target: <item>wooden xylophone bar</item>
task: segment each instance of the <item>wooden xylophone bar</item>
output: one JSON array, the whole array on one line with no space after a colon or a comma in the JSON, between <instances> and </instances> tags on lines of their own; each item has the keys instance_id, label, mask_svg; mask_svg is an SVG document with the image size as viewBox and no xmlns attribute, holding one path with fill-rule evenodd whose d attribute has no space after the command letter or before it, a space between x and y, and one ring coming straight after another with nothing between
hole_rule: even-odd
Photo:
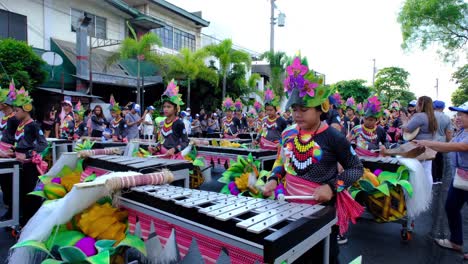
<instances>
[{"instance_id":1,"label":"wooden xylophone bar","mask_svg":"<svg viewBox=\"0 0 468 264\"><path fill-rule=\"evenodd\" d=\"M132 188L132 192L123 194L121 198L121 206L137 213L136 218L139 213L156 221L163 220L175 225L195 230L202 236L207 236L218 241L220 248L232 246L240 250L249 252L258 256L258 261L269 263L280 263L286 260L289 264L323 239L327 239L331 231L331 226L336 222L334 208L317 205L313 205L284 202L246 197L242 197L165 185L166 186L143 186Z\"/></svg>"}]
</instances>

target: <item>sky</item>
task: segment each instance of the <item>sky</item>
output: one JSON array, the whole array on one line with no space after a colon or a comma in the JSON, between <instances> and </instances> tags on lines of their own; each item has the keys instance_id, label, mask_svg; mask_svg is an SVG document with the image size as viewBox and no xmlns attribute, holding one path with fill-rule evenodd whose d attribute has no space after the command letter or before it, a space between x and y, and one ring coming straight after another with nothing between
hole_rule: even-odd
<instances>
[{"instance_id":1,"label":"sky","mask_svg":"<svg viewBox=\"0 0 468 264\"><path fill-rule=\"evenodd\" d=\"M275 51L283 51L290 55L294 55L299 51L308 58L309 66L315 70L326 75L326 83L334 83L341 80L360 79L368 80L368 85L372 85L373 59L376 59L376 70L392 66L402 67L410 73L410 90L418 96L426 95L444 101L450 106L450 96L457 86L451 79L451 75L463 61L454 65L443 63L434 46L424 52L415 46L410 52L401 50L402 37L399 24L397 20L398 12L405 1L399 0L276 0L277 9L276 14L280 11L286 14L286 23L284 27L275 27ZM235 44L260 53L270 49L270 0L170 0L168 1L191 12L202 11L203 18L210 21L210 26L203 29L203 33L220 39L231 38ZM436 81L437 77L439 89L438 98L436 98Z\"/></svg>"}]
</instances>

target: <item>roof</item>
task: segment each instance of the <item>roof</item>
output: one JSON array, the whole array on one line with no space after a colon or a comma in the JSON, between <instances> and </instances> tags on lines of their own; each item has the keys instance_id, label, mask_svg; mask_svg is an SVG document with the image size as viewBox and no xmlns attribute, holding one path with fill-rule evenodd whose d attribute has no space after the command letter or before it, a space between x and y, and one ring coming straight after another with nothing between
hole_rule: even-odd
<instances>
[{"instance_id":1,"label":"roof","mask_svg":"<svg viewBox=\"0 0 468 264\"><path fill-rule=\"evenodd\" d=\"M163 27L167 24L162 21L154 17L150 16L147 15L138 10L128 5L128 4L121 0L105 0L106 2L121 11L128 14L134 18L130 21L133 23L144 28L151 29L156 28Z\"/></svg>"},{"instance_id":2,"label":"roof","mask_svg":"<svg viewBox=\"0 0 468 264\"><path fill-rule=\"evenodd\" d=\"M154 4L158 5L170 11L186 18L192 21L196 24L204 27L208 27L210 23L209 21L205 20L202 18L175 5L163 0L151 0Z\"/></svg>"},{"instance_id":3,"label":"roof","mask_svg":"<svg viewBox=\"0 0 468 264\"><path fill-rule=\"evenodd\" d=\"M63 95L79 97L98 98L102 98L98 96L85 94L80 92L65 90L62 91L61 89L50 88L44 87L37 87L37 89L54 93L63 94Z\"/></svg>"}]
</instances>

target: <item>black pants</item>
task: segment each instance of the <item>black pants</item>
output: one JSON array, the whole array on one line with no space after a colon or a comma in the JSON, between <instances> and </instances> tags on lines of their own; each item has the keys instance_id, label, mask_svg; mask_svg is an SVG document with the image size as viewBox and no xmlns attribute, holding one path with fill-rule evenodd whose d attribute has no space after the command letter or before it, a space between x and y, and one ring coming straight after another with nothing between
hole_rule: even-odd
<instances>
[{"instance_id":1,"label":"black pants","mask_svg":"<svg viewBox=\"0 0 468 264\"><path fill-rule=\"evenodd\" d=\"M441 181L443 175L444 169L444 161L443 154L439 152L438 151L432 163L432 172L433 180L434 182L438 182Z\"/></svg>"},{"instance_id":2,"label":"black pants","mask_svg":"<svg viewBox=\"0 0 468 264\"><path fill-rule=\"evenodd\" d=\"M322 241L308 251L298 259L292 263L296 264L319 264L323 263L324 251L325 241ZM337 241L337 237L339 233L339 227L336 225L332 227L332 231L330 235L330 243L329 264L338 264L339 247Z\"/></svg>"},{"instance_id":3,"label":"black pants","mask_svg":"<svg viewBox=\"0 0 468 264\"><path fill-rule=\"evenodd\" d=\"M91 137L100 137L98 138L102 137L103 131L96 130L92 130L91 135Z\"/></svg>"},{"instance_id":4,"label":"black pants","mask_svg":"<svg viewBox=\"0 0 468 264\"><path fill-rule=\"evenodd\" d=\"M29 220L38 210L42 204L42 200L39 196L26 195L35 189L38 179L39 174L37 170L36 165L32 163L26 163L22 165L22 169L20 173L20 225L24 227Z\"/></svg>"},{"instance_id":5,"label":"black pants","mask_svg":"<svg viewBox=\"0 0 468 264\"><path fill-rule=\"evenodd\" d=\"M12 189L13 178L13 174L1 174L0 177L0 185L3 195L3 203L8 209L7 213L4 215L8 218L11 218L12 206L12 199L13 191L12 193L13 187Z\"/></svg>"}]
</instances>

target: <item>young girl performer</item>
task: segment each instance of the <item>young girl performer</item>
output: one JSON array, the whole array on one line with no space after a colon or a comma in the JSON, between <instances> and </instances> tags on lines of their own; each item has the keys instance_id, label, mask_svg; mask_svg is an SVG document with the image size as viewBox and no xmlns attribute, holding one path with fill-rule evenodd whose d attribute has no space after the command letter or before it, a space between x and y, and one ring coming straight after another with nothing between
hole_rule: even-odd
<instances>
[{"instance_id":1,"label":"young girl performer","mask_svg":"<svg viewBox=\"0 0 468 264\"><path fill-rule=\"evenodd\" d=\"M75 107L74 113L75 125L74 134L74 138L77 139L83 136L87 136L88 134L87 127L85 122L83 122L84 114L85 111L82 106L80 101L79 100Z\"/></svg>"},{"instance_id":2,"label":"young girl performer","mask_svg":"<svg viewBox=\"0 0 468 264\"><path fill-rule=\"evenodd\" d=\"M233 116L233 113L236 109L233 100L229 97L227 97L223 102L223 111L225 112L226 116L223 118L222 123L222 129L224 134L224 138L233 138L237 137L237 134L240 133L241 125L240 120L236 117Z\"/></svg>"},{"instance_id":3,"label":"young girl performer","mask_svg":"<svg viewBox=\"0 0 468 264\"><path fill-rule=\"evenodd\" d=\"M259 134L257 138L259 142L262 149L271 149L276 150L278 147L282 132L287 126L286 120L282 117L276 114L279 103L279 99L275 97L274 93L271 89L267 88L264 99L265 109L267 115L263 122L262 126L262 130Z\"/></svg>"},{"instance_id":4,"label":"young girl performer","mask_svg":"<svg viewBox=\"0 0 468 264\"><path fill-rule=\"evenodd\" d=\"M264 194L270 196L280 181L285 181L285 190L288 196L313 196L315 200L293 200L297 202L310 203L322 203L337 206L338 222L341 234L346 231L349 218L354 219L364 210L349 195L345 190L363 175L363 166L346 139L340 132L321 121L321 117L326 118L324 114L328 112L329 108L328 96L332 93L327 86L323 85L323 80L315 77L313 72L309 72L307 66L301 64L300 59L296 57L291 65L287 67L287 76L285 82L285 88L289 98L285 109L292 107L294 119L296 124L289 127L282 134L279 153L271 174L264 189ZM323 256L323 244L315 247L299 259L296 263L321 263ZM337 242L338 228L333 227L331 236L330 263L336 263L338 254ZM340 175L337 170L337 161L343 166L344 170Z\"/></svg>"},{"instance_id":5,"label":"young girl performer","mask_svg":"<svg viewBox=\"0 0 468 264\"><path fill-rule=\"evenodd\" d=\"M12 147L15 142L15 138L14 136L17 128L19 124L19 120L15 116L14 110L12 106L15 94L16 94L15 87L13 80L12 79L9 89L0 89L0 111L2 111L4 115L1 120L0 125L0 157L6 158L14 156L13 155ZM12 177L5 177L10 179Z\"/></svg>"},{"instance_id":6,"label":"young girl performer","mask_svg":"<svg viewBox=\"0 0 468 264\"><path fill-rule=\"evenodd\" d=\"M115 100L113 96L114 95L111 95L109 108L112 118L112 119L109 126L111 130L112 134L112 140L117 142L120 141L126 141L125 135L126 127L126 123L122 116L121 111L121 109L119 105Z\"/></svg>"}]
</instances>

